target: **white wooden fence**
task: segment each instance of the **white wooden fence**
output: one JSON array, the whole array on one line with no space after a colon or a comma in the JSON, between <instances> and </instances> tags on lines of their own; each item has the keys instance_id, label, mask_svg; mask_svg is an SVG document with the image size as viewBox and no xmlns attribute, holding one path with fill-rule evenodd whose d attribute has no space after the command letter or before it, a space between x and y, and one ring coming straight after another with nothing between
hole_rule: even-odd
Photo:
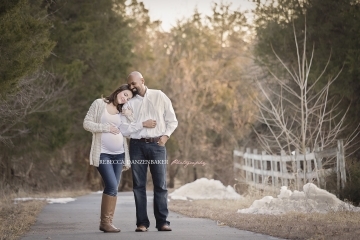
<instances>
[{"instance_id":1,"label":"white wooden fence","mask_svg":"<svg viewBox=\"0 0 360 240\"><path fill-rule=\"evenodd\" d=\"M264 151L259 154L257 148L252 151L248 147L244 152L244 148L234 150L234 173L236 178L241 178L248 184L260 189L271 188L277 188L280 186L288 186L293 185L296 189L300 189L304 183L310 182L316 182L320 186L324 184L324 179L331 171L336 171L337 175L337 186L340 191L340 181L342 189L345 185L346 180L345 163L343 141L339 139L337 148L320 151L317 149L311 153L308 149L308 153L304 155L300 154L298 150L296 150L294 155L286 155L284 151L281 151L281 155L268 155ZM333 163L327 164L326 169L323 167L324 159L330 159L334 159Z\"/></svg>"}]
</instances>

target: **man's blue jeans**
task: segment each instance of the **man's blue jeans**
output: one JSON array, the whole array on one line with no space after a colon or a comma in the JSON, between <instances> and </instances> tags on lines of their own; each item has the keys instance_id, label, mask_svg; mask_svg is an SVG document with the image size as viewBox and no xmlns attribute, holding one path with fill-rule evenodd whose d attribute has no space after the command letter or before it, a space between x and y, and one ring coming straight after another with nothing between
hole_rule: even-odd
<instances>
[{"instance_id":1,"label":"man's blue jeans","mask_svg":"<svg viewBox=\"0 0 360 240\"><path fill-rule=\"evenodd\" d=\"M103 193L112 196L117 196L118 188L120 181L121 174L123 166L125 154L124 153L120 154L113 154L101 153L100 156L100 162L99 167L97 167L98 170L104 182L105 187Z\"/></svg>"},{"instance_id":2,"label":"man's blue jeans","mask_svg":"<svg viewBox=\"0 0 360 240\"><path fill-rule=\"evenodd\" d=\"M167 220L168 215L167 198L166 173L166 149L164 146L160 146L156 143L147 143L134 139L130 140L129 150L131 161L131 166L133 178L133 190L135 199L136 211L136 216L137 220L136 225L138 226L142 225L148 228L150 224L147 213L147 200L146 191L147 169L149 165L154 187L154 200L153 204L156 223L156 228L160 228L165 224L171 225ZM141 163L141 160L161 160L156 163L147 162Z\"/></svg>"}]
</instances>

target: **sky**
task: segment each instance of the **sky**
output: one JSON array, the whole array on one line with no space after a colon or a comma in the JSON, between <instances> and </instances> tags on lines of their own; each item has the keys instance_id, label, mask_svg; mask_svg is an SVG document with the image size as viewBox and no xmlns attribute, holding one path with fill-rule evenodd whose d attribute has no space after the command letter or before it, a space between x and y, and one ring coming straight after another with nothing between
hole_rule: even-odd
<instances>
[{"instance_id":1,"label":"sky","mask_svg":"<svg viewBox=\"0 0 360 240\"><path fill-rule=\"evenodd\" d=\"M151 20L162 20L162 30L169 31L172 26L176 25L176 20L182 18L191 16L194 11L195 7L197 7L198 11L205 14L211 14L211 7L213 2L220 3L222 0L139 0L144 3L145 7L149 10L149 13ZM250 0L224 0L223 3L232 3L231 9L236 11L239 7L241 10L250 10L255 8L255 4Z\"/></svg>"}]
</instances>

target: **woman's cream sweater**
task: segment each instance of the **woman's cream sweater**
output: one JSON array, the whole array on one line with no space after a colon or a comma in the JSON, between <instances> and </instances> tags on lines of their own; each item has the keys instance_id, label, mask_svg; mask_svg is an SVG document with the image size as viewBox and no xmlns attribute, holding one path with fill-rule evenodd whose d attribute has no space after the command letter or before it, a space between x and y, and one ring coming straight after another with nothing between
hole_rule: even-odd
<instances>
[{"instance_id":1,"label":"woman's cream sweater","mask_svg":"<svg viewBox=\"0 0 360 240\"><path fill-rule=\"evenodd\" d=\"M101 117L105 109L107 103L101 98L95 100L91 105L85 117L83 124L84 129L88 131L92 132L92 142L90 154L90 165L94 165L95 167L99 166L100 155L101 151L101 133L106 132L110 132L110 124L101 124ZM125 169L130 167L130 162L128 145L125 136L124 138L125 162Z\"/></svg>"}]
</instances>

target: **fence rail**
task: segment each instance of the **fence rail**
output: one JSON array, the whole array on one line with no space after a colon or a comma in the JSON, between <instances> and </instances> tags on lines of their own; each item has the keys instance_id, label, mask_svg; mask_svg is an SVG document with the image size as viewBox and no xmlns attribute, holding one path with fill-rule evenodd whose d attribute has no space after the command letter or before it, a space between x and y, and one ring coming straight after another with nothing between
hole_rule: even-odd
<instances>
[{"instance_id":1,"label":"fence rail","mask_svg":"<svg viewBox=\"0 0 360 240\"><path fill-rule=\"evenodd\" d=\"M336 171L337 175L337 184L338 190L345 185L346 180L345 163L343 141L339 139L337 148L322 150L316 149L311 153L308 148L308 153L304 154L299 154L299 150L295 150L294 155L287 155L282 150L280 155L270 155L263 151L259 154L257 149L253 149L253 151L248 147L244 152L244 148L234 150L234 172L235 176L239 175L244 179L247 184L260 188L276 187L293 184L299 189L300 189L302 185L310 181L315 181L320 186L324 184L324 178L331 172ZM323 166L323 159L333 158L337 161L325 168Z\"/></svg>"}]
</instances>

